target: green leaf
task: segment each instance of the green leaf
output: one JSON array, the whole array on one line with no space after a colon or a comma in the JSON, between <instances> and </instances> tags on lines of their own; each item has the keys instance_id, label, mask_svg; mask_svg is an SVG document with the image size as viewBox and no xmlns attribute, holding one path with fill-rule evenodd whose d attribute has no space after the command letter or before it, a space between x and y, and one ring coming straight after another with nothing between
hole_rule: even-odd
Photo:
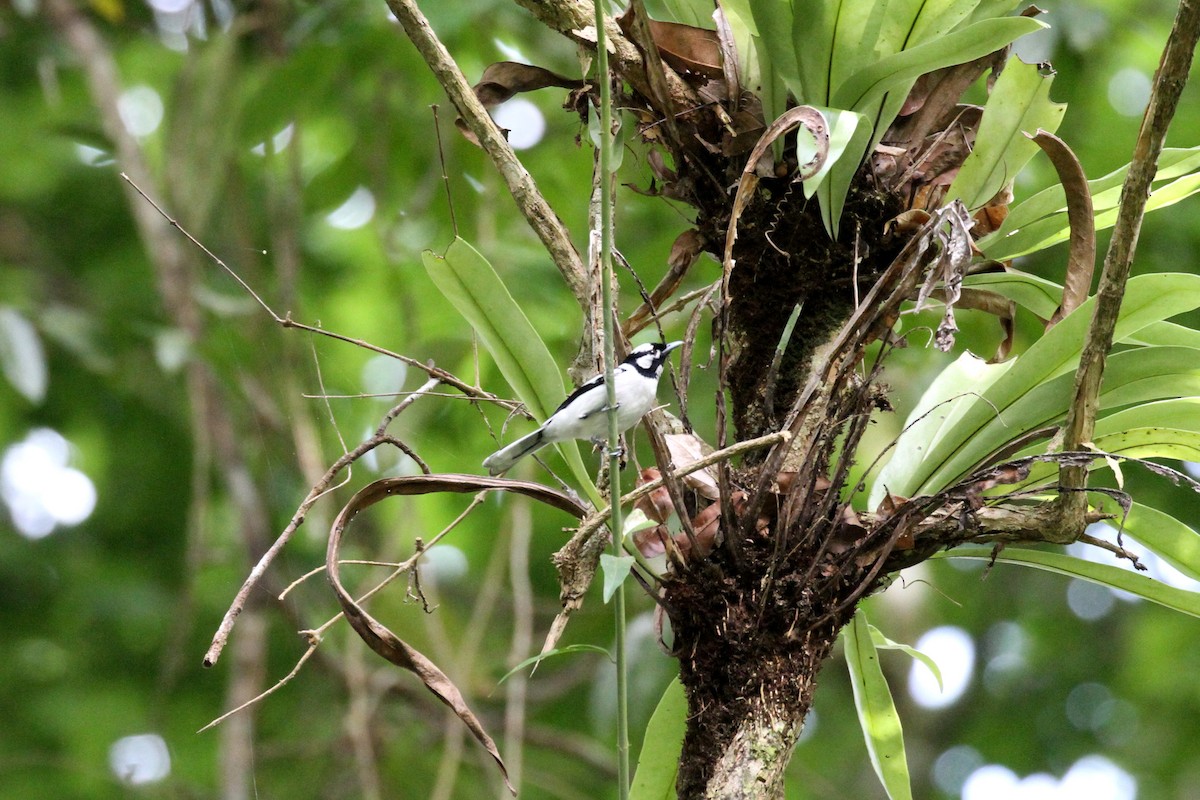
<instances>
[{"instance_id":1,"label":"green leaf","mask_svg":"<svg viewBox=\"0 0 1200 800\"><path fill-rule=\"evenodd\" d=\"M987 424L998 424L1017 434L1025 421L1012 418L1009 409L1018 401L1052 379L1073 372L1078 364L1081 346L1092 314L1092 297L1031 346L1028 351L1014 360L1012 366L977 398L967 399L968 407L950 430L928 450L926 458L916 469L911 482L898 483L891 491L907 496L938 491L962 475L990 452L986 442L975 438ZM1158 273L1134 277L1129 281L1114 335L1114 341L1120 341L1154 322L1200 307L1200 276L1177 273Z\"/></svg>"},{"instance_id":2,"label":"green leaf","mask_svg":"<svg viewBox=\"0 0 1200 800\"><path fill-rule=\"evenodd\" d=\"M610 661L614 660L609 651L596 645L588 644L574 644L560 648L556 648L523 660L512 668L499 679L497 683L502 683L512 676L526 667L536 665L549 658L583 652L593 652L602 654Z\"/></svg>"},{"instance_id":3,"label":"green leaf","mask_svg":"<svg viewBox=\"0 0 1200 800\"><path fill-rule=\"evenodd\" d=\"M1062 553L1006 546L994 560L1001 562L1022 565L1081 579L1131 593L1148 600L1192 616L1200 617L1200 594L1179 589L1125 569L1107 564L1099 564ZM935 558L960 558L989 561L993 559L992 548L962 547L935 556Z\"/></svg>"},{"instance_id":4,"label":"green leaf","mask_svg":"<svg viewBox=\"0 0 1200 800\"><path fill-rule=\"evenodd\" d=\"M1070 238L1064 190L1061 184L1056 184L1011 207L1004 222L999 229L981 238L977 244L991 259L1006 260L1046 248ZM1196 188L1192 176L1200 167L1200 147L1186 149L1166 148L1161 155L1147 209L1159 208L1188 196L1187 187ZM1097 231L1114 225L1120 192L1129 164L1089 183ZM1167 194L1154 197L1165 189Z\"/></svg>"},{"instance_id":5,"label":"green leaf","mask_svg":"<svg viewBox=\"0 0 1200 800\"><path fill-rule=\"evenodd\" d=\"M16 391L32 403L38 404L44 399L48 382L48 373L46 359L41 339L32 323L11 306L0 306L0 370Z\"/></svg>"},{"instance_id":6,"label":"green leaf","mask_svg":"<svg viewBox=\"0 0 1200 800\"><path fill-rule=\"evenodd\" d=\"M627 579L635 560L632 556L616 556L604 552L600 557L600 567L604 578L603 587L603 600L607 604L616 592Z\"/></svg>"},{"instance_id":7,"label":"green leaf","mask_svg":"<svg viewBox=\"0 0 1200 800\"><path fill-rule=\"evenodd\" d=\"M876 649L889 649L901 651L923 664L930 670L937 682L940 690L944 689L942 677L936 662L926 654L908 645L895 642L887 637L873 625L868 625L872 641Z\"/></svg>"},{"instance_id":8,"label":"green leaf","mask_svg":"<svg viewBox=\"0 0 1200 800\"><path fill-rule=\"evenodd\" d=\"M489 262L465 240L456 237L443 257L429 251L423 253L423 263L432 281L459 313L468 321L492 356L505 379L518 397L538 420L546 420L566 394L560 370L547 347ZM556 444L576 479L595 504L600 505L599 495L589 477L574 440Z\"/></svg>"},{"instance_id":9,"label":"green leaf","mask_svg":"<svg viewBox=\"0 0 1200 800\"><path fill-rule=\"evenodd\" d=\"M888 685L880 667L877 653L865 614L860 609L842 632L846 660L853 690L856 708L871 762L888 796L893 800L911 800L912 794L901 723Z\"/></svg>"},{"instance_id":10,"label":"green leaf","mask_svg":"<svg viewBox=\"0 0 1200 800\"><path fill-rule=\"evenodd\" d=\"M907 496L914 486L913 479L931 449L971 405L969 401L973 395L982 392L1009 369L1013 362L989 365L983 360L969 353L963 353L943 370L928 387L906 420L903 431L893 449L892 454L874 481L868 500L868 509L877 509L888 492Z\"/></svg>"},{"instance_id":11,"label":"green leaf","mask_svg":"<svg viewBox=\"0 0 1200 800\"><path fill-rule=\"evenodd\" d=\"M984 289L997 292L1012 300L1044 320L1049 319L1058 307L1062 297L1063 289L1062 285L1040 277L1014 270L998 273L990 273L967 276L962 283L964 287Z\"/></svg>"},{"instance_id":12,"label":"green leaf","mask_svg":"<svg viewBox=\"0 0 1200 800\"><path fill-rule=\"evenodd\" d=\"M831 238L836 238L839 230L840 217L849 188L869 145L873 132L869 118L856 112L838 111L833 109L823 110L830 122L830 156L821 171L804 183L805 194L810 197L814 190L818 194L824 225Z\"/></svg>"},{"instance_id":13,"label":"green leaf","mask_svg":"<svg viewBox=\"0 0 1200 800\"><path fill-rule=\"evenodd\" d=\"M1163 511L1134 502L1124 522L1124 531L1182 573L1195 580L1200 580L1200 534L1193 528ZM1114 520L1109 524L1116 526L1120 520Z\"/></svg>"},{"instance_id":14,"label":"green leaf","mask_svg":"<svg viewBox=\"0 0 1200 800\"><path fill-rule=\"evenodd\" d=\"M980 21L944 36L883 58L854 75L835 90L829 105L840 108L862 110L894 88L933 70L968 62L986 55L1006 46L1019 37L1047 27L1044 23L1028 17L1005 17Z\"/></svg>"},{"instance_id":15,"label":"green leaf","mask_svg":"<svg viewBox=\"0 0 1200 800\"><path fill-rule=\"evenodd\" d=\"M796 51L793 46L792 32L793 12L791 4L777 0L748 0L753 22L763 45L763 51L769 59L774 74L778 75L802 104L806 103L805 94L801 89L801 83ZM763 81L768 80L764 64Z\"/></svg>"},{"instance_id":16,"label":"green leaf","mask_svg":"<svg viewBox=\"0 0 1200 800\"><path fill-rule=\"evenodd\" d=\"M628 800L674 800L679 758L686 729L687 711L687 700L680 680L677 676L667 687L648 723Z\"/></svg>"},{"instance_id":17,"label":"green leaf","mask_svg":"<svg viewBox=\"0 0 1200 800\"><path fill-rule=\"evenodd\" d=\"M986 104L974 146L948 191L945 202L960 198L972 210L984 205L1015 178L1039 148L1024 133L1033 134L1040 128L1052 133L1058 128L1067 106L1050 101L1049 95L1054 73L1044 74L1041 67L1010 59L996 83Z\"/></svg>"},{"instance_id":18,"label":"green leaf","mask_svg":"<svg viewBox=\"0 0 1200 800\"><path fill-rule=\"evenodd\" d=\"M978 288L994 291L1005 296L1044 320L1048 319L1057 308L1062 296L1062 286L1052 281L1015 270L1006 270L1005 272L980 274L965 277L963 287ZM1176 346L1200 349L1200 331L1170 322L1155 322L1122 339L1125 343L1146 346Z\"/></svg>"},{"instance_id":19,"label":"green leaf","mask_svg":"<svg viewBox=\"0 0 1200 800\"><path fill-rule=\"evenodd\" d=\"M622 524L622 538L624 539L637 532L657 526L659 523L648 518L644 512L638 507L624 517Z\"/></svg>"}]
</instances>

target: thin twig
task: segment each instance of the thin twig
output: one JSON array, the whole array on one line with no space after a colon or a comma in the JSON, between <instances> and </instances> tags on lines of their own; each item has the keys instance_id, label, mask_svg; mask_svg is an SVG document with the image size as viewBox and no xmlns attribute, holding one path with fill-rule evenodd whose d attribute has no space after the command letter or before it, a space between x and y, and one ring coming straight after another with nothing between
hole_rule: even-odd
<instances>
[{"instance_id":1,"label":"thin twig","mask_svg":"<svg viewBox=\"0 0 1200 800\"><path fill-rule=\"evenodd\" d=\"M270 565L295 532L303 523L311 507L328 492L335 477L365 454L384 444L391 444L407 454L428 474L428 467L406 444L391 436L379 433L339 457L329 468L318 482L314 484L283 531L259 559L243 583L222 620L202 663L207 667L214 665L219 658L237 618L243 610L251 592L261 579ZM404 400L405 405L414 400L414 396Z\"/></svg>"},{"instance_id":2,"label":"thin twig","mask_svg":"<svg viewBox=\"0 0 1200 800\"><path fill-rule=\"evenodd\" d=\"M470 397L509 406L513 404L479 388L466 383L450 373L430 364L426 364L417 359L394 352L366 341L295 321L291 318L290 313L280 317L249 285L240 275L198 240L176 220L172 217L123 171L120 176L172 226L200 250L215 264L231 276L276 323L286 328L293 328L334 339L395 359L423 371L447 385L452 386Z\"/></svg>"}]
</instances>

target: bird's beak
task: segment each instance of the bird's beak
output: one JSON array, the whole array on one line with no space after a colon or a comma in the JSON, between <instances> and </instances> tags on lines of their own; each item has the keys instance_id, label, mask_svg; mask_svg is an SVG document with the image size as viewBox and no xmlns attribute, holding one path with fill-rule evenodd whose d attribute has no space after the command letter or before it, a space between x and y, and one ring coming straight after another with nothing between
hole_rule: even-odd
<instances>
[{"instance_id":1,"label":"bird's beak","mask_svg":"<svg viewBox=\"0 0 1200 800\"><path fill-rule=\"evenodd\" d=\"M682 346L685 343L682 341L675 341L667 344L664 349L664 354L668 353L677 348Z\"/></svg>"}]
</instances>

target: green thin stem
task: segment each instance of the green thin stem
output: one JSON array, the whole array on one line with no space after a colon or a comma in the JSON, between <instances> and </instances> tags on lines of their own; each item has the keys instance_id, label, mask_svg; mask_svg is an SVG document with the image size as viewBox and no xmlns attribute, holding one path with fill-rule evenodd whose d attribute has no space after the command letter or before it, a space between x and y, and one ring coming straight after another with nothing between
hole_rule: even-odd
<instances>
[{"instance_id":1,"label":"green thin stem","mask_svg":"<svg viewBox=\"0 0 1200 800\"><path fill-rule=\"evenodd\" d=\"M596 31L597 71L600 87L599 175L600 181L600 250L605 374L608 412L609 494L612 509L610 523L613 556L620 558L623 554L622 530L623 526L620 504L611 500L620 497L620 432L618 424L614 377L615 355L613 276L612 252L613 248L612 208L613 204L612 129L611 87L602 0L593 0ZM630 786L629 759L628 698L626 652L626 616L624 584L614 593L616 675L617 697L617 753L618 795L621 800L627 800Z\"/></svg>"}]
</instances>

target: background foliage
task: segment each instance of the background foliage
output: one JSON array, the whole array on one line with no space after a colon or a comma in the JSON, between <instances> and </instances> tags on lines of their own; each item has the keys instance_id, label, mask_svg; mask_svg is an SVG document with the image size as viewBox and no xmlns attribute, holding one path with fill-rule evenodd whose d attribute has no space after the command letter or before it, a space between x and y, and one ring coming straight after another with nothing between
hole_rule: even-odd
<instances>
[{"instance_id":1,"label":"background foliage","mask_svg":"<svg viewBox=\"0 0 1200 800\"><path fill-rule=\"evenodd\" d=\"M93 482L97 504L85 521L33 538L17 524L10 473L0 514L0 708L0 794L6 797L127 797L109 759L122 736L155 733L167 744L170 773L141 787L146 797L331 796L473 797L496 791L494 777L433 700L337 628L299 676L254 712L253 789L223 786L222 730L195 732L224 709L238 679L269 685L288 672L305 647L294 631L322 624L336 609L319 575L278 603L266 595L242 626L265 625L266 647L231 650L214 670L199 666L210 636L260 544L243 540L238 508L221 477L231 469L184 378L184 364L200 362L216 376L237 447L277 533L327 462L377 426L387 399L305 399L302 395L414 390L422 379L358 348L279 329L213 265L194 259L204 334L194 342L171 324L78 62L36 0L0 10L0 434L7 464L33 430L54 429L70 442L69 463ZM117 60L126 126L138 133L171 214L238 270L276 310L474 377L472 334L428 281L420 254L452 240L429 106L445 99L380 3L278 3L235 10L226 3L145 5L96 0L86 11ZM910 643L939 625L969 632L975 655L963 695L944 709L919 708L904 690L911 660L889 653L882 666L895 682L917 797L957 797L963 779L985 764L1061 778L1082 758L1098 754L1134 777L1139 799L1200 796L1200 696L1191 675L1200 658L1200 630L1192 619L1048 575L1000 566L989 574L941 561L917 569L868 605L871 618L890 638ZM507 712L524 714L524 758L512 756L515 739L499 742L510 764L523 764L524 797L596 797L611 778L611 676L602 655L578 654L542 664L521 700L498 677L536 649L558 602L549 556L568 521L543 514L528 522L512 501L492 502L431 556L421 580L436 613L428 616L397 587L372 606L447 669L498 732ZM1093 177L1127 163L1144 96L1173 8L1157 0L1140 3L1051 3L1048 30L1020 44L1028 60L1050 58L1059 72L1052 96L1070 106L1060 131ZM481 153L456 134L445 108L439 112L458 230L494 263L565 366L573 353L580 322L575 306ZM434 3L424 10L469 77L509 57L577 75L575 53L509 2ZM855 719L844 669L825 670L812 727L793 763L790 797L880 797ZM545 116L545 136L522 156L571 231L584 231L591 158L579 120L559 110L559 90L529 96ZM451 399L420 401L393 426L438 471L474 471L494 443L474 406ZM386 503L369 514L356 538L365 557L405 558L466 505L441 498ZM648 285L658 280L685 215L667 201L623 192L617 217L617 244ZM1200 236L1187 203L1146 218L1135 271L1193 271ZM635 747L673 665L654 648L649 601L635 598L632 712ZM881 418L872 437L886 444L925 385L952 356L914 347L891 361L898 415ZM318 506L280 563L276 590L320 563L333 502ZM1135 498L1195 520L1195 495L1126 470ZM574 619L565 641L609 645L611 618L596 594ZM1170 144L1194 145L1200 114L1194 87L1182 102ZM986 354L995 348L995 323L968 320L958 345ZM691 419L704 435L711 431L710 387L701 380L691 389ZM622 164L623 181L646 188L651 171L631 149ZM1060 280L1062 247L1021 266ZM1020 198L1050 181L1050 165L1036 159ZM481 362L480 385L508 394L493 365ZM703 261L690 279L698 286L717 277L717 264ZM61 500L68 490L47 477L43 491ZM358 471L339 497L376 476ZM379 475L413 469L384 459ZM487 409L486 418L498 432L504 414ZM637 301L626 278L624 307ZM1022 318L1027 343L1037 321Z\"/></svg>"}]
</instances>

